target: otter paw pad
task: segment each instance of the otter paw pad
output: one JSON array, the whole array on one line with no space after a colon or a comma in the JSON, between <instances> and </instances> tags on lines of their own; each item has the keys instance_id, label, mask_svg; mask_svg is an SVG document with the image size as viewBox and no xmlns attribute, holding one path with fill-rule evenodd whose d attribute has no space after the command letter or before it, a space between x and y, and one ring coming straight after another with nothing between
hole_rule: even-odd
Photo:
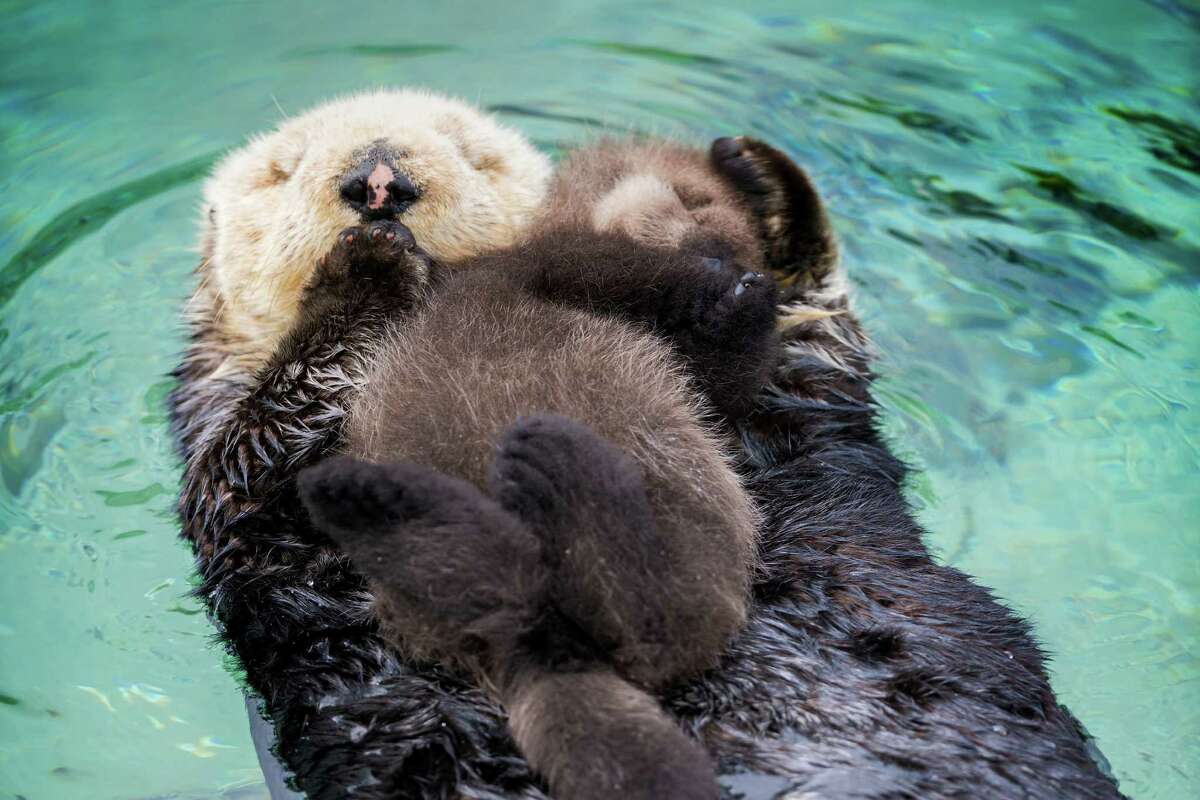
<instances>
[{"instance_id":1,"label":"otter paw pad","mask_svg":"<svg viewBox=\"0 0 1200 800\"><path fill-rule=\"evenodd\" d=\"M521 419L501 437L491 475L492 492L501 504L527 522L545 527L553 527L569 522L579 513L635 517L638 524L651 524L641 471L633 460L615 445L601 438L584 426L566 418L546 414Z\"/></svg>"},{"instance_id":2,"label":"otter paw pad","mask_svg":"<svg viewBox=\"0 0 1200 800\"><path fill-rule=\"evenodd\" d=\"M755 140L744 137L728 137L715 140L711 148L711 156L714 167L738 189L763 205L782 205L786 189L769 157L766 146Z\"/></svg>"},{"instance_id":3,"label":"otter paw pad","mask_svg":"<svg viewBox=\"0 0 1200 800\"><path fill-rule=\"evenodd\" d=\"M431 260L417 245L411 231L401 223L393 220L378 220L365 225L349 227L340 232L331 251L321 262L319 278L326 282L345 280L353 282L369 282L385 287L401 288L423 283L428 279L431 268Z\"/></svg>"},{"instance_id":4,"label":"otter paw pad","mask_svg":"<svg viewBox=\"0 0 1200 800\"><path fill-rule=\"evenodd\" d=\"M734 330L759 329L769 329L773 323L778 295L776 283L770 276L763 273L746 271L742 273L726 273L724 287L718 299L700 313L700 324L710 336L724 338L732 334Z\"/></svg>"}]
</instances>

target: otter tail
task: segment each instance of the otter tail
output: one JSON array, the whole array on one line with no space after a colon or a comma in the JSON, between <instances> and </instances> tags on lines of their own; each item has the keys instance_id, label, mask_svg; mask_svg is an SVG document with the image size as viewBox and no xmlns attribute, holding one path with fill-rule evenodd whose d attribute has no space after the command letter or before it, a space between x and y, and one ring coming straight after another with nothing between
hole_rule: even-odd
<instances>
[{"instance_id":1,"label":"otter tail","mask_svg":"<svg viewBox=\"0 0 1200 800\"><path fill-rule=\"evenodd\" d=\"M533 768L547 779L553 796L565 800L716 800L720 792L709 754L668 716L654 697L618 676L613 670L597 663L593 668L570 672L532 667L515 676L504 700L513 737Z\"/></svg>"}]
</instances>

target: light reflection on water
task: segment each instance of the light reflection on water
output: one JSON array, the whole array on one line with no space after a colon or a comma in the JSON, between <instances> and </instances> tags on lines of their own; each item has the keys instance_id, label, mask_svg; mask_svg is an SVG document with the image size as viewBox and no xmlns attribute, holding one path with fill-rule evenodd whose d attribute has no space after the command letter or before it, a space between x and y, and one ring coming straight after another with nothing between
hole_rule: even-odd
<instances>
[{"instance_id":1,"label":"light reflection on water","mask_svg":"<svg viewBox=\"0 0 1200 800\"><path fill-rule=\"evenodd\" d=\"M99 7L2 3L0 266L0 797L263 797L239 692L188 589L191 559L175 541L171 503L177 472L163 422L164 377L181 345L175 310L189 287L197 180L214 153L329 94L379 84L424 84L488 104L548 149L614 128L697 138L748 131L782 145L815 174L835 214L861 311L882 352L880 395L896 447L923 470L911 488L936 550L1031 616L1055 660L1055 688L1099 740L1126 792L1143 799L1200 794L1200 681L1197 362L1200 357L1200 241L1200 14L1184 2L1042 3L848 3L802 1L698 9L693 4L597 3L380 7L366 13L337 5Z\"/></svg>"}]
</instances>

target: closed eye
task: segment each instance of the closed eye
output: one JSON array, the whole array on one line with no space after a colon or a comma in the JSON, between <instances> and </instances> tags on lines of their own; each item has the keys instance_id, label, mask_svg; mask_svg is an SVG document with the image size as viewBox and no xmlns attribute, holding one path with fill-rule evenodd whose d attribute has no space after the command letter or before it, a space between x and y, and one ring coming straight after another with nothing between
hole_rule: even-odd
<instances>
[{"instance_id":1,"label":"closed eye","mask_svg":"<svg viewBox=\"0 0 1200 800\"><path fill-rule=\"evenodd\" d=\"M692 190L688 187L673 186L675 193L686 210L691 211L711 205L714 201L712 195L706 192Z\"/></svg>"}]
</instances>

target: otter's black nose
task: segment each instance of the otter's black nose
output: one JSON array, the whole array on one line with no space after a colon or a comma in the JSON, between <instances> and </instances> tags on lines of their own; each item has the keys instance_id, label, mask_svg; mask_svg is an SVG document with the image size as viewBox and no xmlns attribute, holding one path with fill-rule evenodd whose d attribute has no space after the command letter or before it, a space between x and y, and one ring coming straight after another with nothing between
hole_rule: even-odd
<instances>
[{"instance_id":1,"label":"otter's black nose","mask_svg":"<svg viewBox=\"0 0 1200 800\"><path fill-rule=\"evenodd\" d=\"M403 213L421 194L407 176L397 170L386 160L379 158L368 158L348 172L343 178L340 185L340 194L344 201L367 219L394 218Z\"/></svg>"}]
</instances>

